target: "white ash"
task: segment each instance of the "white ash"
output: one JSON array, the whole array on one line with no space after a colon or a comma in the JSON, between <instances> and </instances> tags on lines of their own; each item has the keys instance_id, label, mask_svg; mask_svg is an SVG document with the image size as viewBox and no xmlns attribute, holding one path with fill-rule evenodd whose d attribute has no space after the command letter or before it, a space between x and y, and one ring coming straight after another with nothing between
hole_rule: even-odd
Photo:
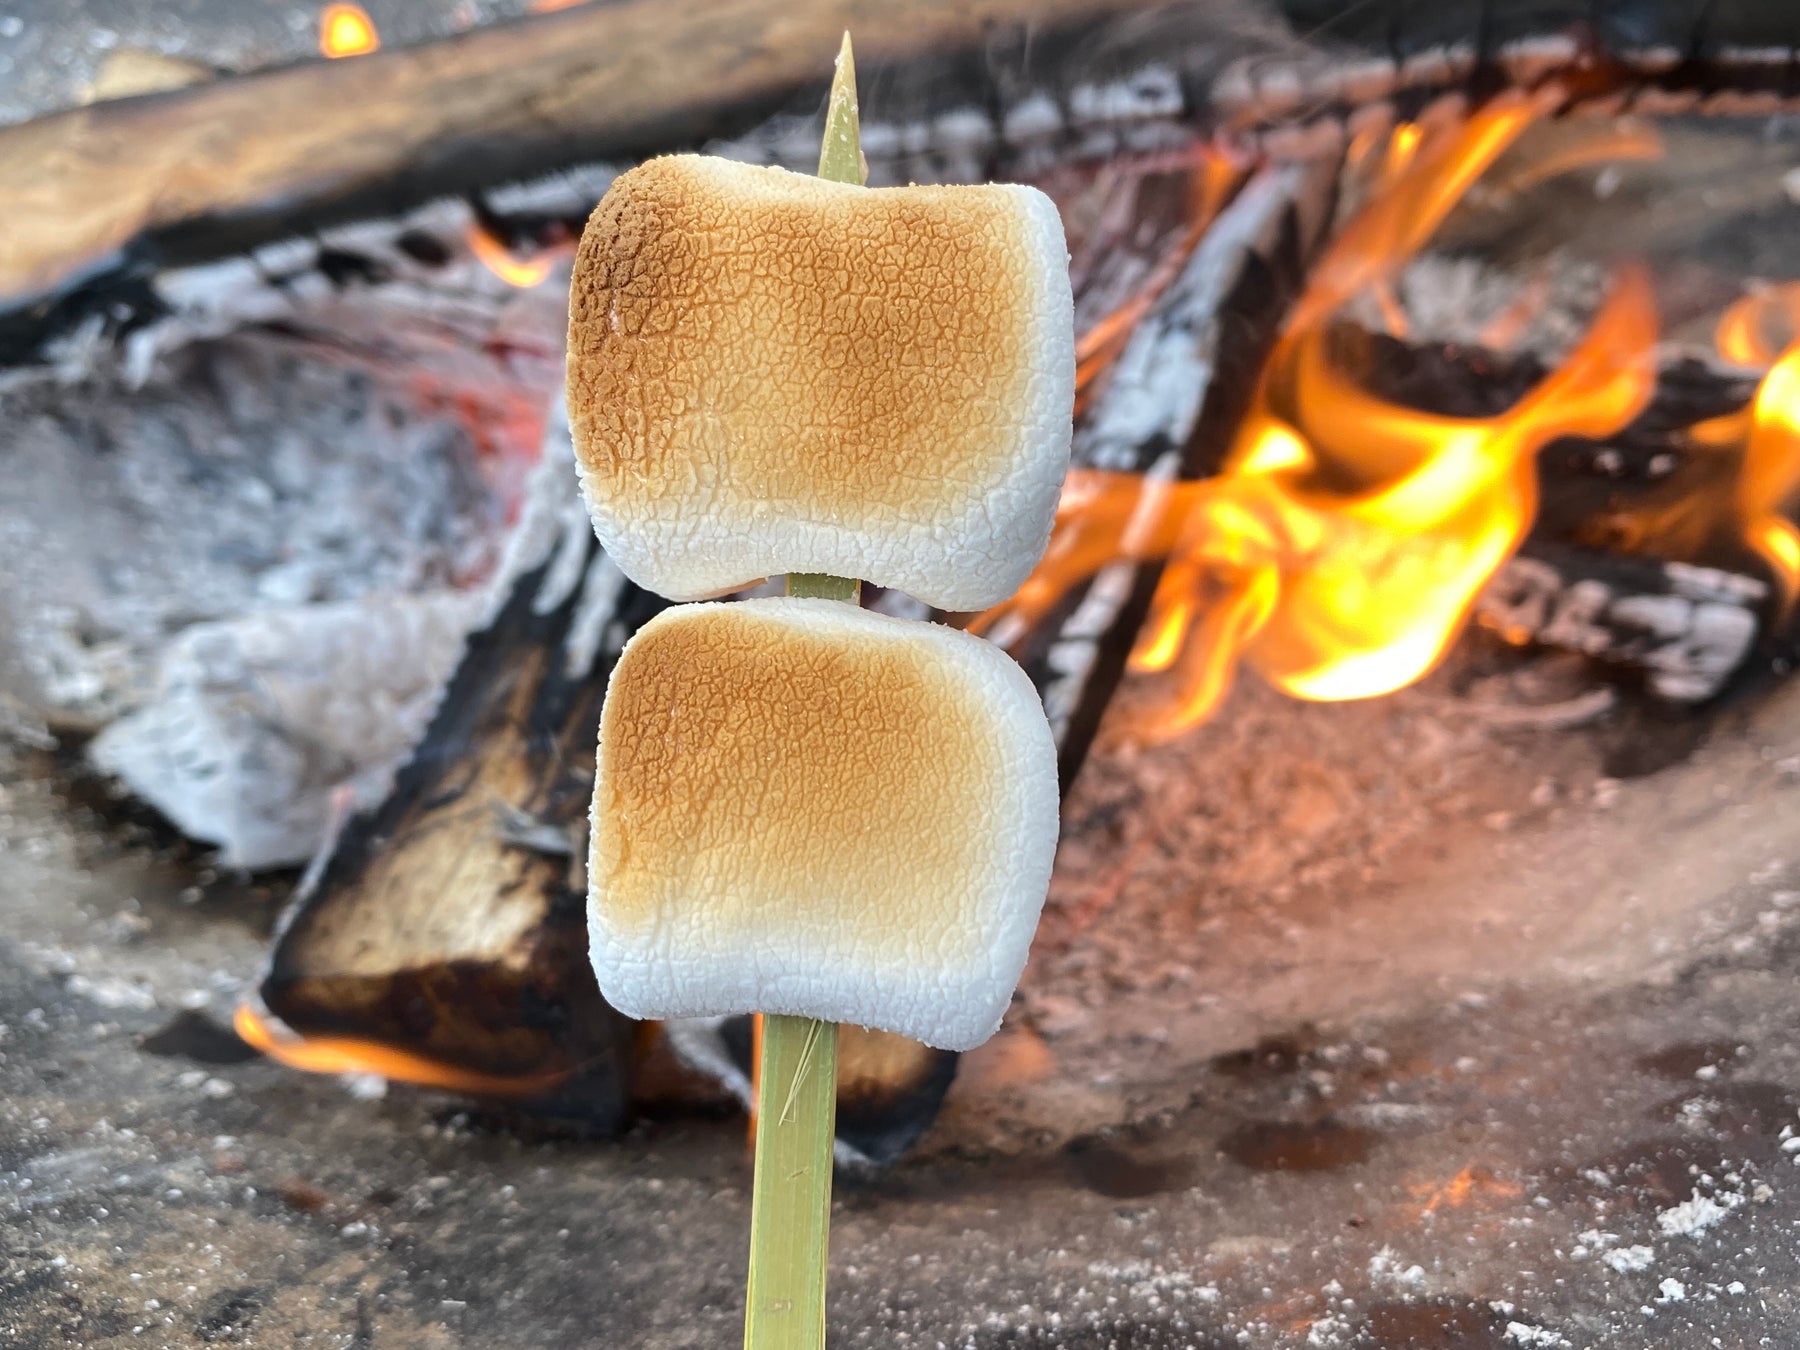
<instances>
[{"instance_id":1,"label":"white ash","mask_svg":"<svg viewBox=\"0 0 1800 1350\"><path fill-rule=\"evenodd\" d=\"M1560 1334L1542 1327L1510 1320L1506 1326L1503 1334L1505 1339L1514 1344L1539 1350L1558 1350L1569 1346L1570 1342Z\"/></svg>"},{"instance_id":2,"label":"white ash","mask_svg":"<svg viewBox=\"0 0 1800 1350\"><path fill-rule=\"evenodd\" d=\"M567 534L567 521L551 518L503 555L506 515L538 453L542 410L558 387L563 300L554 286L512 292L461 255L429 280L402 277L353 303L335 293L277 311L288 331L247 329L173 350L139 344L105 354L73 385L42 371L0 389L0 632L0 720L30 737L40 726L99 733L91 756L196 838L217 844L227 865L254 868L298 862L315 853L349 810L374 804L423 725L486 598L462 590L492 576L497 593L544 533ZM225 328L245 321L223 272L217 313L197 271L184 308ZM375 227L346 227L323 242L355 250ZM254 260L262 277L281 271L275 248ZM543 514L527 499L521 513L528 525Z\"/></svg>"},{"instance_id":3,"label":"white ash","mask_svg":"<svg viewBox=\"0 0 1800 1350\"><path fill-rule=\"evenodd\" d=\"M1638 1244L1608 1251L1600 1258L1614 1271L1621 1274L1637 1272L1648 1269L1655 1257L1655 1249L1649 1246Z\"/></svg>"},{"instance_id":4,"label":"white ash","mask_svg":"<svg viewBox=\"0 0 1800 1350\"><path fill-rule=\"evenodd\" d=\"M1426 1271L1422 1265L1405 1263L1403 1258L1390 1246L1384 1246L1368 1261L1368 1277L1372 1283L1396 1285L1405 1288L1422 1288L1426 1282Z\"/></svg>"},{"instance_id":5,"label":"white ash","mask_svg":"<svg viewBox=\"0 0 1800 1350\"><path fill-rule=\"evenodd\" d=\"M377 593L325 604L256 609L237 617L190 625L164 646L132 711L110 723L89 746L90 759L196 839L216 845L224 865L254 870L320 858L349 814L375 807L386 795L394 773L423 733L462 652L466 633L504 602L514 578L551 558L536 604L551 609L582 585L584 614L623 580L603 555L583 573L582 554L592 531L577 493L566 421L553 410L538 463L524 486L520 515L485 589L465 591L440 586L414 594ZM608 636L594 624L577 622L573 643L591 654Z\"/></svg>"},{"instance_id":6,"label":"white ash","mask_svg":"<svg viewBox=\"0 0 1800 1350\"><path fill-rule=\"evenodd\" d=\"M390 386L371 372L270 335L243 334L229 342L192 347L140 391L101 376L70 390L45 380L0 395L0 599L10 650L0 662L10 693L54 722L101 724L140 701L157 650L184 626L262 609L344 601L365 593L437 589L480 568L491 553L497 508L477 474L469 430L449 413L422 413L399 380Z\"/></svg>"},{"instance_id":7,"label":"white ash","mask_svg":"<svg viewBox=\"0 0 1800 1350\"><path fill-rule=\"evenodd\" d=\"M1330 1314L1311 1323L1308 1329L1306 1345L1310 1347L1334 1347L1352 1344L1355 1328L1351 1320L1336 1314Z\"/></svg>"},{"instance_id":8,"label":"white ash","mask_svg":"<svg viewBox=\"0 0 1800 1350\"><path fill-rule=\"evenodd\" d=\"M1662 1232L1670 1236L1697 1236L1718 1224L1743 1203L1744 1195L1734 1192L1722 1192L1715 1196L1709 1196L1696 1189L1686 1201L1659 1212L1657 1222Z\"/></svg>"},{"instance_id":9,"label":"white ash","mask_svg":"<svg viewBox=\"0 0 1800 1350\"><path fill-rule=\"evenodd\" d=\"M397 765L423 732L481 601L463 592L437 592L255 613L186 629L163 653L149 701L105 729L90 746L90 757L193 837L217 845L227 866L256 869L302 862L321 848L348 808L367 809L383 799Z\"/></svg>"},{"instance_id":10,"label":"white ash","mask_svg":"<svg viewBox=\"0 0 1800 1350\"><path fill-rule=\"evenodd\" d=\"M1543 298L1506 346L1538 355L1555 364L1580 337L1607 287L1606 273L1599 265L1559 255L1546 262L1535 278L1523 279L1516 273L1475 257L1427 253L1412 260L1397 278L1397 295L1410 327L1407 335L1412 341L1483 345L1483 334L1520 302L1526 286L1543 285ZM1345 312L1363 327L1382 332L1387 326L1374 299L1366 291L1350 303Z\"/></svg>"}]
</instances>

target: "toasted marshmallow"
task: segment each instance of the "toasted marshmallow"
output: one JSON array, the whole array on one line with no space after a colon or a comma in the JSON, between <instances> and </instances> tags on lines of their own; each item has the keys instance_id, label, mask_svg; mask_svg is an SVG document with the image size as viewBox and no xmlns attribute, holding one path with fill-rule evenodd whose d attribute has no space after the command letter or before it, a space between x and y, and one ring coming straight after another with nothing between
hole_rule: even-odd
<instances>
[{"instance_id":1,"label":"toasted marshmallow","mask_svg":"<svg viewBox=\"0 0 1800 1350\"><path fill-rule=\"evenodd\" d=\"M705 598L775 573L816 572L875 581L947 610L980 610L1012 595L1045 550L1068 458L1074 381L1073 324L1066 246L1056 207L1034 188L998 185L870 189L704 156L656 158L618 178L594 212L582 239L572 282L567 401L585 495L607 554L639 585L677 599Z\"/></svg>"},{"instance_id":2,"label":"toasted marshmallow","mask_svg":"<svg viewBox=\"0 0 1800 1350\"><path fill-rule=\"evenodd\" d=\"M591 954L602 994L628 1016L663 1019L759 1012L800 1015L897 1032L943 1049L967 1050L994 1033L1018 981L1048 885L1059 823L1055 747L1032 684L1004 652L977 638L939 625L903 621L829 601L784 598L674 608L653 619L629 642L612 675L602 715L589 861Z\"/></svg>"}]
</instances>

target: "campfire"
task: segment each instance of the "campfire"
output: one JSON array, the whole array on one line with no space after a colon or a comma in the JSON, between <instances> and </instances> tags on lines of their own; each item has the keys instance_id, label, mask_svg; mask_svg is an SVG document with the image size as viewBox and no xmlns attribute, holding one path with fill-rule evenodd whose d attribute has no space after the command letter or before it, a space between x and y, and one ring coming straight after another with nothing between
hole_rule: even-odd
<instances>
[{"instance_id":1,"label":"campfire","mask_svg":"<svg viewBox=\"0 0 1800 1350\"><path fill-rule=\"evenodd\" d=\"M868 608L961 627L1008 651L1036 685L1057 740L1065 838L1031 963L1000 1036L962 1056L846 1026L840 1050L833 1341L962 1345L1583 1345L1747 1343L1794 1334L1791 1164L1800 1100L1790 1038L1795 864L1779 822L1800 751L1789 673L1800 558L1800 260L1783 248L1794 208L1790 65L1741 41L1682 56L1587 29L1373 55L1350 26L1328 41L1071 4L1027 18L871 19L863 140L873 182L1002 178L1040 185L1063 211L1078 324L1075 454L1045 559L1008 601L955 615L871 587ZM202 898L147 911L170 951L223 924L244 961L180 1015L140 950L104 979L65 922L19 921L27 962L138 1033L191 1099L315 1114L324 1134L280 1139L284 1211L428 1244L417 1220L333 1190L334 1131L363 1166L393 1129L429 1133L439 1191L392 1183L417 1215L469 1180L443 1140L539 1151L493 1164L537 1207L518 1221L538 1247L617 1193L634 1228L662 1211L627 1171L675 1194L651 1266L615 1276L633 1292L699 1253L682 1295L736 1278L743 1169L759 1026L750 1017L638 1024L606 1005L586 958L587 818L602 690L625 641L669 602L632 584L597 544L578 500L559 381L569 268L583 219L614 173L648 153L690 147L783 165L818 143L813 26L835 47L837 16L808 12L755 70L700 41L681 79L659 64L700 19L659 28L644 5L533 4L530 17L412 46L351 3L318 9L315 59L0 127L0 170L49 155L56 168L21 198L34 220L0 251L0 378L18 463L1 710L26 819L74 813L110 858L153 857ZM494 116L373 137L357 163L317 163L245 112L243 169L196 157L191 201L100 191L126 152L152 155L245 106L434 108L474 87ZM455 1261L447 1344L506 1343L494 1277ZM619 1334L646 1346L711 1343L736 1313L718 1292L685 1330L632 1292ZM244 1111L208 1130L198 1195L260 1165L239 1139L283 1134ZM132 1150L93 1130L46 1165L24 1145L0 1161L56 1196L70 1149ZM248 935L222 895L267 886L270 931ZM247 1274L183 1317L230 1331ZM28 496L93 512L82 532Z\"/></svg>"}]
</instances>

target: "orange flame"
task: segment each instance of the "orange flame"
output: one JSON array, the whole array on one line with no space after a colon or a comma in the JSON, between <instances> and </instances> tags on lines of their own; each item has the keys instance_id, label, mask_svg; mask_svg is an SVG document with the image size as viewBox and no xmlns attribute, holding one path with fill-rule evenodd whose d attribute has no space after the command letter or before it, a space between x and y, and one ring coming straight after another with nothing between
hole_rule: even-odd
<instances>
[{"instance_id":1,"label":"orange flame","mask_svg":"<svg viewBox=\"0 0 1800 1350\"><path fill-rule=\"evenodd\" d=\"M1241 659L1289 695L1317 701L1362 698L1390 692L1423 677L1446 653L1488 580L1521 542L1536 511L1535 454L1556 437L1609 435L1634 417L1651 395L1656 318L1647 276L1627 269L1566 363L1505 413L1484 420L1445 417L1390 404L1362 389L1328 358L1328 323L1339 307L1357 293L1381 293L1481 175L1559 95L1554 90L1503 98L1457 127L1432 132L1402 127L1380 167L1380 190L1322 257L1269 361L1221 476L1204 482L1148 483L1140 476L1073 472L1046 558L1013 599L975 620L976 631L1037 621L1072 586L1114 560L1167 560L1131 668L1165 673L1172 695L1133 726L1138 735L1162 739L1196 726L1219 705Z\"/></svg>"},{"instance_id":2,"label":"orange flame","mask_svg":"<svg viewBox=\"0 0 1800 1350\"><path fill-rule=\"evenodd\" d=\"M1739 481L1736 505L1742 520L1746 540L1772 569L1779 585L1783 615L1791 608L1800 589L1800 529L1778 512L1800 490L1800 341L1796 341L1777 359L1760 384L1750 409L1750 430Z\"/></svg>"},{"instance_id":3,"label":"orange flame","mask_svg":"<svg viewBox=\"0 0 1800 1350\"><path fill-rule=\"evenodd\" d=\"M234 1029L243 1041L264 1054L290 1067L317 1074L371 1073L393 1080L481 1096L525 1097L544 1092L569 1079L569 1070L522 1076L495 1075L450 1065L407 1051L376 1042L346 1037L302 1037L247 1004L240 1005L234 1017Z\"/></svg>"},{"instance_id":4,"label":"orange flame","mask_svg":"<svg viewBox=\"0 0 1800 1350\"><path fill-rule=\"evenodd\" d=\"M470 224L467 239L472 252L488 269L510 285L523 289L534 287L546 279L554 267L554 256L549 252L543 252L528 260L521 260L513 256L502 242L479 224Z\"/></svg>"},{"instance_id":5,"label":"orange flame","mask_svg":"<svg viewBox=\"0 0 1800 1350\"><path fill-rule=\"evenodd\" d=\"M328 58L350 57L375 52L379 47L379 36L371 18L361 6L354 3L333 3L326 6L321 15L319 45L321 53Z\"/></svg>"},{"instance_id":6,"label":"orange flame","mask_svg":"<svg viewBox=\"0 0 1800 1350\"><path fill-rule=\"evenodd\" d=\"M1768 368L1789 344L1800 337L1800 282L1755 289L1729 307L1721 318L1715 333L1715 346L1725 359L1743 367Z\"/></svg>"}]
</instances>

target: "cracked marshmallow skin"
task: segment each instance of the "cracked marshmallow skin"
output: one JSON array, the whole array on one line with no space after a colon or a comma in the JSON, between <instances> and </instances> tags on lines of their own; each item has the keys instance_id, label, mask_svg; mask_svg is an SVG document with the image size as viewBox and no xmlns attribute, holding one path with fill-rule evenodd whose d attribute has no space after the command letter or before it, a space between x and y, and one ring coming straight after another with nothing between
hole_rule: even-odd
<instances>
[{"instance_id":1,"label":"cracked marshmallow skin","mask_svg":"<svg viewBox=\"0 0 1800 1350\"><path fill-rule=\"evenodd\" d=\"M684 155L654 159L617 179L584 231L572 283L568 397L581 480L603 547L634 582L677 600L705 598L780 572L820 572L892 586L946 611L980 610L1013 594L1046 547L1068 458L1074 374L1072 312L1063 229L1053 203L1033 188L1002 185L871 189L707 157Z\"/></svg>"},{"instance_id":2,"label":"cracked marshmallow skin","mask_svg":"<svg viewBox=\"0 0 1800 1350\"><path fill-rule=\"evenodd\" d=\"M939 625L899 620L829 600L772 599L679 607L657 616L629 642L611 678L602 716L589 864L591 951L602 994L626 1015L663 1019L761 1010L891 1030L943 1049L968 1050L996 1031L1021 972L1047 889L1057 836L1059 805L1055 748L1033 686L1009 656L981 639Z\"/></svg>"}]
</instances>

